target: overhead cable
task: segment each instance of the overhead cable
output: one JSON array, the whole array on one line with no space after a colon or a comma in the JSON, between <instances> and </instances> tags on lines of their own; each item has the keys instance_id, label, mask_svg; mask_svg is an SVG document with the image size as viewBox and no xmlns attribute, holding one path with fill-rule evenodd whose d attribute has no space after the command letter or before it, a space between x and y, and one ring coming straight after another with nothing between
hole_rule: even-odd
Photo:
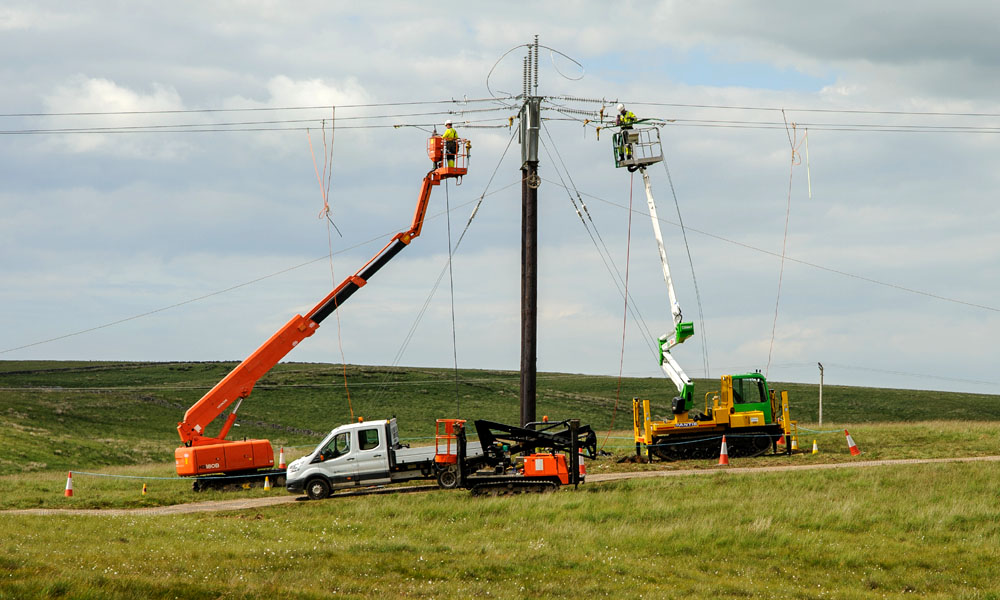
<instances>
[{"instance_id":1,"label":"overhead cable","mask_svg":"<svg viewBox=\"0 0 1000 600\"><path fill-rule=\"evenodd\" d=\"M924 116L975 117L1000 117L1000 113L901 110L859 109L813 108L778 107L774 106L722 105L685 103L676 103L656 102L622 99L622 103L645 106L657 106L681 108L716 109L779 112L783 110L789 112L800 112L889 115ZM570 96L548 96L550 99L586 103L613 104L620 100L595 99L581 98Z\"/></svg>"},{"instance_id":2,"label":"overhead cable","mask_svg":"<svg viewBox=\"0 0 1000 600\"><path fill-rule=\"evenodd\" d=\"M570 182L573 190L566 186L558 167L556 171L574 209L581 221L619 293L625 302L625 306L633 316L633 321L638 328L641 324L640 335L653 355L659 353L650 340L656 339L638 308L634 298L628 303L629 294L625 285L625 280L612 255L600 234L598 229L580 195L547 127L543 123L542 127L552 144L557 157ZM548 148L544 140L540 138L544 150L548 153ZM589 226L581 211L581 206L590 221ZM571 194L576 192L580 208ZM549 154L549 162L555 163Z\"/></svg>"},{"instance_id":3,"label":"overhead cable","mask_svg":"<svg viewBox=\"0 0 1000 600\"><path fill-rule=\"evenodd\" d=\"M0 354L4 354L76 336L103 329L190 304L238 289L329 259L328 254L257 278L186 300L81 330L34 342L11 348L0 350ZM381 242L386 237L394 234L398 230L393 230L341 250L334 254L339 254L362 247L375 242ZM481 197L477 200L481 203L483 197L491 195L519 183L518 181ZM451 210L456 210L477 201L472 200L457 205ZM426 220L432 220L441 216L444 212L439 212L428 216ZM478 210L477 206L473 214Z\"/></svg>"},{"instance_id":4,"label":"overhead cable","mask_svg":"<svg viewBox=\"0 0 1000 600\"><path fill-rule=\"evenodd\" d=\"M878 285L939 300L994 312L1000 312L1000 308L949 297L888 282L825 266L786 255L785 260L809 267ZM690 231L731 244L743 247L750 250L775 257L781 259L781 254L716 234L688 226L685 230ZM630 209L626 206L588 193L580 192L585 196L592 198L600 202L626 210ZM660 217L659 221L679 227L679 224ZM561 185L558 181L542 178L543 180L556 185ZM649 214L638 211L642 214Z\"/></svg>"},{"instance_id":5,"label":"overhead cable","mask_svg":"<svg viewBox=\"0 0 1000 600\"><path fill-rule=\"evenodd\" d=\"M156 114L226 113L239 112L285 111L314 110L320 109L325 110L333 108L331 103L325 105L266 107L220 108L183 109L132 111L91 111L61 112L9 113L0 113L0 118L35 117L70 116L133 115ZM489 102L511 99L506 97L495 97L491 98L460 99L374 103L342 104L337 105L340 109L422 105L439 104L460 104Z\"/></svg>"}]
</instances>

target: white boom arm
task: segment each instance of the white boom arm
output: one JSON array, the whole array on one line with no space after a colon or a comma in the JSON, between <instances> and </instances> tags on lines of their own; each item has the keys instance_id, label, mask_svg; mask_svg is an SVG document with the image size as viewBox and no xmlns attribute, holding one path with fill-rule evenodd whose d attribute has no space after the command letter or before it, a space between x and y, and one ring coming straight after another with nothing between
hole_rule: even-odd
<instances>
[{"instance_id":1,"label":"white boom arm","mask_svg":"<svg viewBox=\"0 0 1000 600\"><path fill-rule=\"evenodd\" d=\"M667 286L673 320L673 327L670 333L660 336L659 341L662 359L661 367L665 373L672 381L680 392L691 387L693 383L673 357L669 353L670 349L684 341L684 337L678 341L677 336L677 327L682 321L682 312L676 297L670 273L668 261L651 188L650 180L645 168L640 168L645 186L648 207L661 261L664 278Z\"/></svg>"}]
</instances>

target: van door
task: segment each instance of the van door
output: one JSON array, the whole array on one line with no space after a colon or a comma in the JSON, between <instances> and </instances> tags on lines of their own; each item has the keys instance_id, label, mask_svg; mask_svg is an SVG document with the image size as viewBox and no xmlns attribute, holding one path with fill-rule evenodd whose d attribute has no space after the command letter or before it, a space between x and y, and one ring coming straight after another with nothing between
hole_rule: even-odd
<instances>
[{"instance_id":1,"label":"van door","mask_svg":"<svg viewBox=\"0 0 1000 600\"><path fill-rule=\"evenodd\" d=\"M352 431L344 431L332 437L320 453L316 455L312 462L326 475L332 487L344 487L358 484L358 478L356 452L351 452L354 448Z\"/></svg>"},{"instance_id":2,"label":"van door","mask_svg":"<svg viewBox=\"0 0 1000 600\"><path fill-rule=\"evenodd\" d=\"M374 424L370 427L357 430L356 464L358 472L359 483L368 484L388 483L390 480L388 454L388 446L385 434L385 428Z\"/></svg>"}]
</instances>

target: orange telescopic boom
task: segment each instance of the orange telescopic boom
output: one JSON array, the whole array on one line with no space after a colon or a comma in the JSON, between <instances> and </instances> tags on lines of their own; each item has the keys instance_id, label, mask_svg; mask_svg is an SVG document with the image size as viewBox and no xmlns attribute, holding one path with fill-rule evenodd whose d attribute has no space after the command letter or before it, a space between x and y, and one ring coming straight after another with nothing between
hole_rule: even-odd
<instances>
[{"instance_id":1,"label":"orange telescopic boom","mask_svg":"<svg viewBox=\"0 0 1000 600\"><path fill-rule=\"evenodd\" d=\"M304 316L296 315L190 408L176 428L184 445L175 450L175 462L178 475L191 476L218 473L240 473L274 466L274 453L269 440L230 441L225 438L236 419L236 414L242 400L249 396L255 384L262 377L304 339L314 334L320 323L331 314L390 260L420 234L433 187L448 178L460 178L466 174L471 144L466 140L458 140L456 155L449 154L444 161L444 145L441 136L435 135L428 140L427 152L435 167L424 177L411 228L398 234L357 272L344 280ZM236 401L236 404L215 437L206 435L206 427Z\"/></svg>"}]
</instances>

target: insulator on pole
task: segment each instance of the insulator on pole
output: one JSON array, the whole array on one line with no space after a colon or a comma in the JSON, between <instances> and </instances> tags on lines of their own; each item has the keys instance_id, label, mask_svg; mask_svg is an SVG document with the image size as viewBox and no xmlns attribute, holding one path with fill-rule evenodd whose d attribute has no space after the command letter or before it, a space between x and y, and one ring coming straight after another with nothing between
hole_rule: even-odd
<instances>
[{"instance_id":1,"label":"insulator on pole","mask_svg":"<svg viewBox=\"0 0 1000 600\"><path fill-rule=\"evenodd\" d=\"M529 84L529 80L528 69L529 61L528 57L525 57L523 63L523 91L524 99L526 100L529 94L529 89L528 91ZM530 49L529 54L530 56Z\"/></svg>"},{"instance_id":2,"label":"insulator on pole","mask_svg":"<svg viewBox=\"0 0 1000 600\"><path fill-rule=\"evenodd\" d=\"M537 95L538 91L538 87L539 55L539 36L536 34L534 37L534 95L538 96Z\"/></svg>"}]
</instances>

